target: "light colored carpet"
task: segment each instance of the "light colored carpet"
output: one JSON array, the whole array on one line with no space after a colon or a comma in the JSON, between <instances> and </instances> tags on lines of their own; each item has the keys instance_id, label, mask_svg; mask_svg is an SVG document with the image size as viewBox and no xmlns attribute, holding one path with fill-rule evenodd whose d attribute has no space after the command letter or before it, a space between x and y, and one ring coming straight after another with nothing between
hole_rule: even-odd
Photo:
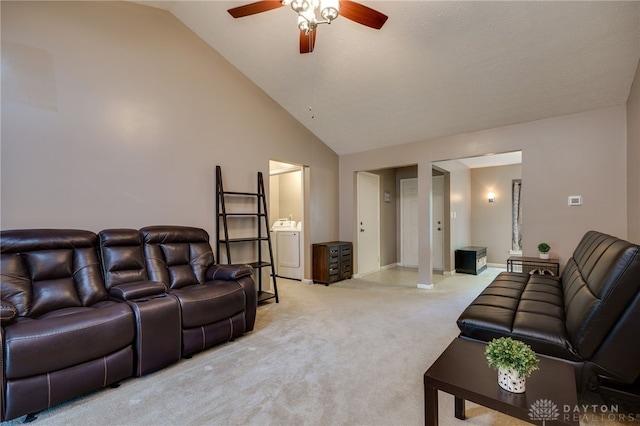
<instances>
[{"instance_id":1,"label":"light colored carpet","mask_svg":"<svg viewBox=\"0 0 640 426\"><path fill-rule=\"evenodd\" d=\"M374 274L325 286L282 279L278 281L281 303L260 305L255 330L233 342L216 347L145 377L125 380L119 388L101 390L41 412L35 424L50 425L418 425L424 424L423 374L458 333L455 321L462 310L500 271L490 268L478 276L462 275L436 277L434 290L416 289L417 271L409 268L396 268ZM468 419L464 422L453 418L453 397L440 392L440 425L511 425L524 423L471 403L466 404ZM17 424L22 418L2 425Z\"/></svg>"}]
</instances>

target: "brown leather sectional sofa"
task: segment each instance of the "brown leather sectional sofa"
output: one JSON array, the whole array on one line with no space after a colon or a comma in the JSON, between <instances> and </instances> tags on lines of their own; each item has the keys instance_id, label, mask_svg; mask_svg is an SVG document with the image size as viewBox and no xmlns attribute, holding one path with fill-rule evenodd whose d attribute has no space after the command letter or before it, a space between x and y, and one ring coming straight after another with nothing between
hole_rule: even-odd
<instances>
[{"instance_id":1,"label":"brown leather sectional sofa","mask_svg":"<svg viewBox=\"0 0 640 426\"><path fill-rule=\"evenodd\" d=\"M640 246L615 237L590 230L583 237L565 266L560 277L503 272L462 312L457 322L461 337L484 341L500 337L511 337L526 342L538 353L562 359L574 365L578 390L594 389L640 401L640 340L638 336L640 328Z\"/></svg>"},{"instance_id":2,"label":"brown leather sectional sofa","mask_svg":"<svg viewBox=\"0 0 640 426\"><path fill-rule=\"evenodd\" d=\"M114 384L128 377L139 376L160 369L214 345L231 340L253 329L256 315L256 291L250 265L216 265L207 233L203 229L177 226L152 226L140 230L124 229L103 230L98 234L84 230L42 229L2 231L0 235L0 293L1 299L0 360L2 364L1 417L3 421L34 413L82 394Z\"/></svg>"}]
</instances>

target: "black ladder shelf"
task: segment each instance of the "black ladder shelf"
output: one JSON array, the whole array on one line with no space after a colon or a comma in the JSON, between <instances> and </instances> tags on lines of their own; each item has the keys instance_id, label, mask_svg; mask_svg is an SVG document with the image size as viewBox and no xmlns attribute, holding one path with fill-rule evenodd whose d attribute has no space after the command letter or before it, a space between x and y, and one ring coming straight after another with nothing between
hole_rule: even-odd
<instances>
[{"instance_id":1,"label":"black ladder shelf","mask_svg":"<svg viewBox=\"0 0 640 426\"><path fill-rule=\"evenodd\" d=\"M270 236L263 176L261 172L258 172L258 193L224 191L223 185L221 166L216 166L216 189L217 193L216 204L217 215L216 224L217 255L219 262L223 245L226 252L227 263L231 265L231 246L235 243L257 243L257 261L248 263L256 270L258 288L257 293L259 303L275 298L275 302L279 303L271 239ZM252 217L257 219L257 232L250 237L234 238L229 238L228 218L243 218ZM226 212L225 197L247 197L256 199L256 213ZM270 268L273 282L273 292L263 290L263 279L262 268ZM263 259L263 242L267 242L268 250L268 261Z\"/></svg>"}]
</instances>

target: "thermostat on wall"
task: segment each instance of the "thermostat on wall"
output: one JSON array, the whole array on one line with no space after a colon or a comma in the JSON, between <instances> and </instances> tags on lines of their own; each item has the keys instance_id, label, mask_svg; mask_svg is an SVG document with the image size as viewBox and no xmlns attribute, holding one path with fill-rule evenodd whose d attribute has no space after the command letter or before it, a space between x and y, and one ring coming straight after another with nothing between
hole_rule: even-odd
<instances>
[{"instance_id":1,"label":"thermostat on wall","mask_svg":"<svg viewBox=\"0 0 640 426\"><path fill-rule=\"evenodd\" d=\"M582 196L578 195L573 195L568 197L568 205L571 206L578 206L582 205Z\"/></svg>"}]
</instances>

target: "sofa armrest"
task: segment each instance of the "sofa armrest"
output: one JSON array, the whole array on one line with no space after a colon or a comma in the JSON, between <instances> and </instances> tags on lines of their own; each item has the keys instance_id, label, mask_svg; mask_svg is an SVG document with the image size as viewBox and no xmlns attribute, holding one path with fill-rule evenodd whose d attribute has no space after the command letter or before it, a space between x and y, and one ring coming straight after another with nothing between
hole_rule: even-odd
<instances>
[{"instance_id":1,"label":"sofa armrest","mask_svg":"<svg viewBox=\"0 0 640 426\"><path fill-rule=\"evenodd\" d=\"M123 283L112 287L110 290L110 297L118 300L129 301L137 300L166 294L166 288L164 284L154 281L139 281L135 282Z\"/></svg>"},{"instance_id":2,"label":"sofa armrest","mask_svg":"<svg viewBox=\"0 0 640 426\"><path fill-rule=\"evenodd\" d=\"M0 304L0 320L3 325L10 323L17 315L17 310L14 305L10 301L2 300Z\"/></svg>"},{"instance_id":3,"label":"sofa armrest","mask_svg":"<svg viewBox=\"0 0 640 426\"><path fill-rule=\"evenodd\" d=\"M253 272L253 268L249 265L243 264L227 265L215 264L210 267L206 272L206 277L205 275L207 281L216 280L237 280L241 278L246 276L250 276Z\"/></svg>"}]
</instances>

